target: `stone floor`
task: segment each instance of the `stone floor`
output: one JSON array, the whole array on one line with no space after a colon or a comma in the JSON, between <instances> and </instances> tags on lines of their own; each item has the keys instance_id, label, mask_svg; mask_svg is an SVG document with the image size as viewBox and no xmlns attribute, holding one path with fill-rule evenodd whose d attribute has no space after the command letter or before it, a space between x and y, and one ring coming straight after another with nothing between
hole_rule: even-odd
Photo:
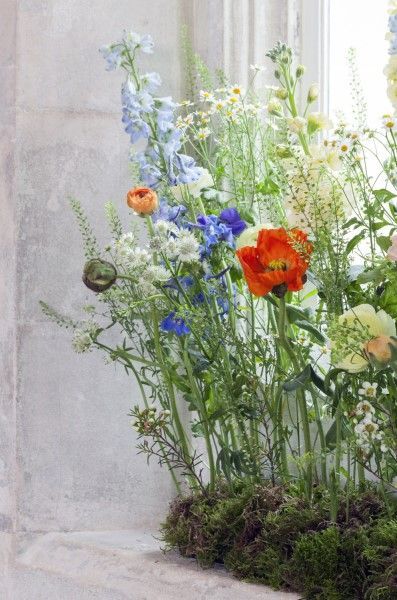
<instances>
[{"instance_id":1,"label":"stone floor","mask_svg":"<svg viewBox=\"0 0 397 600\"><path fill-rule=\"evenodd\" d=\"M290 593L273 591L266 587L244 583L233 578L221 568L201 570L193 560L183 559L175 553L162 554L158 542L150 533L142 531L98 532L55 532L38 535L21 536L18 543L19 549L15 568L11 574L8 589L9 596L6 600L182 600L266 600L297 600L300 596Z\"/></svg>"}]
</instances>

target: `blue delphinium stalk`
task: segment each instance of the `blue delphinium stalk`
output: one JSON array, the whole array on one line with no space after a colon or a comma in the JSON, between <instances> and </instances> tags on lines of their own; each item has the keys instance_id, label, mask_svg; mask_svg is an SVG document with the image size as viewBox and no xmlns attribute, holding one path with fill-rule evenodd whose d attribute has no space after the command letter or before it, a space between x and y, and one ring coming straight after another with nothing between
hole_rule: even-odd
<instances>
[{"instance_id":1,"label":"blue delphinium stalk","mask_svg":"<svg viewBox=\"0 0 397 600\"><path fill-rule=\"evenodd\" d=\"M153 95L161 84L160 75L152 72L140 75L136 68L135 59L137 51L153 52L153 42L150 36L141 36L135 33L128 33L118 42L100 49L107 62L108 71L123 67L127 72L127 79L122 88L122 121L133 145L143 140L146 144L145 149L137 152L133 147L130 160L139 166L141 181L155 190L162 181L172 186L194 182L200 177L201 171L193 158L180 152L182 145L182 131L175 126L175 111L177 106L171 97L158 97Z\"/></svg>"},{"instance_id":2,"label":"blue delphinium stalk","mask_svg":"<svg viewBox=\"0 0 397 600\"><path fill-rule=\"evenodd\" d=\"M391 34L389 50L389 55L393 55L397 54L397 14L392 14L389 18L389 30Z\"/></svg>"}]
</instances>

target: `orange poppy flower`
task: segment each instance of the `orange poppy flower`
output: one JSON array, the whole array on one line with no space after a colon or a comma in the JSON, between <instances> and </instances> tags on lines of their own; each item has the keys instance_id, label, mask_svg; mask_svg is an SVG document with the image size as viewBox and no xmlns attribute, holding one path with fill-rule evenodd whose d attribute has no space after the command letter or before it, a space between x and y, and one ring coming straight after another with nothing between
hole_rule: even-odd
<instances>
[{"instance_id":1,"label":"orange poppy flower","mask_svg":"<svg viewBox=\"0 0 397 600\"><path fill-rule=\"evenodd\" d=\"M157 210L158 206L158 198L157 193L153 190L149 188L143 187L137 187L137 188L130 190L127 195L127 205L140 215L151 215Z\"/></svg>"},{"instance_id":2,"label":"orange poppy flower","mask_svg":"<svg viewBox=\"0 0 397 600\"><path fill-rule=\"evenodd\" d=\"M306 274L309 264L309 258L313 248L311 243L307 241L307 234L298 229L288 231L283 228L276 229L262 229L259 233L256 246L246 246L239 249L236 253L242 266L245 278L251 292L257 296L264 296L273 290L276 293L301 290L306 280Z\"/></svg>"}]
</instances>

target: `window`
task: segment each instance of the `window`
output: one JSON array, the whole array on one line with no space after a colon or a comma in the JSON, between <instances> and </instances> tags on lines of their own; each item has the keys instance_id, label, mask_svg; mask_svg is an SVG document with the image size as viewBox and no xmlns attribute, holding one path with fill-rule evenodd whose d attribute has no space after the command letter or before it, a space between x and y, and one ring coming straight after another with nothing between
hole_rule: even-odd
<instances>
[{"instance_id":1,"label":"window","mask_svg":"<svg viewBox=\"0 0 397 600\"><path fill-rule=\"evenodd\" d=\"M386 81L383 70L388 58L388 43L385 38L388 27L388 0L304 0L302 11L302 62L308 65L308 75L312 81L318 82L322 88L321 109L333 116L338 111L342 111L349 122L352 118L350 81L348 59L348 52L351 47L356 49L357 67L368 109L368 123L373 126L378 124L383 113L392 111L386 92Z\"/></svg>"}]
</instances>

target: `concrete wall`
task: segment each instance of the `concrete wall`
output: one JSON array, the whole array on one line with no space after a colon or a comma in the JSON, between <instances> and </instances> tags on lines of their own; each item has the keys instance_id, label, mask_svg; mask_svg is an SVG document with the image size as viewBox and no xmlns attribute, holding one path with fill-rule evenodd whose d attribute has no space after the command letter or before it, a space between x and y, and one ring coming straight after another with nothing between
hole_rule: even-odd
<instances>
[{"instance_id":1,"label":"concrete wall","mask_svg":"<svg viewBox=\"0 0 397 600\"><path fill-rule=\"evenodd\" d=\"M44 319L37 304L41 298L75 317L89 296L81 282L82 253L80 239L66 198L74 195L82 201L101 240L107 241L103 215L103 203L112 198L127 218L124 198L129 186L127 155L128 140L120 124L119 98L120 74L108 73L96 48L119 37L123 28L152 33L156 43L156 54L145 59L147 65L163 74L164 92L183 97L179 44L180 24L190 22L194 43L211 65L225 65L239 81L250 62L263 62L264 50L292 30L287 7L296 0L11 0L2 0L0 11L0 145L1 245L0 330L2 381L0 396L0 527L4 564L12 531L32 531L98 529L120 529L160 520L172 491L168 474L154 465L148 470L144 459L134 453L134 439L127 413L138 392L122 371L104 364L101 355L78 356L72 350L66 333Z\"/></svg>"}]
</instances>

